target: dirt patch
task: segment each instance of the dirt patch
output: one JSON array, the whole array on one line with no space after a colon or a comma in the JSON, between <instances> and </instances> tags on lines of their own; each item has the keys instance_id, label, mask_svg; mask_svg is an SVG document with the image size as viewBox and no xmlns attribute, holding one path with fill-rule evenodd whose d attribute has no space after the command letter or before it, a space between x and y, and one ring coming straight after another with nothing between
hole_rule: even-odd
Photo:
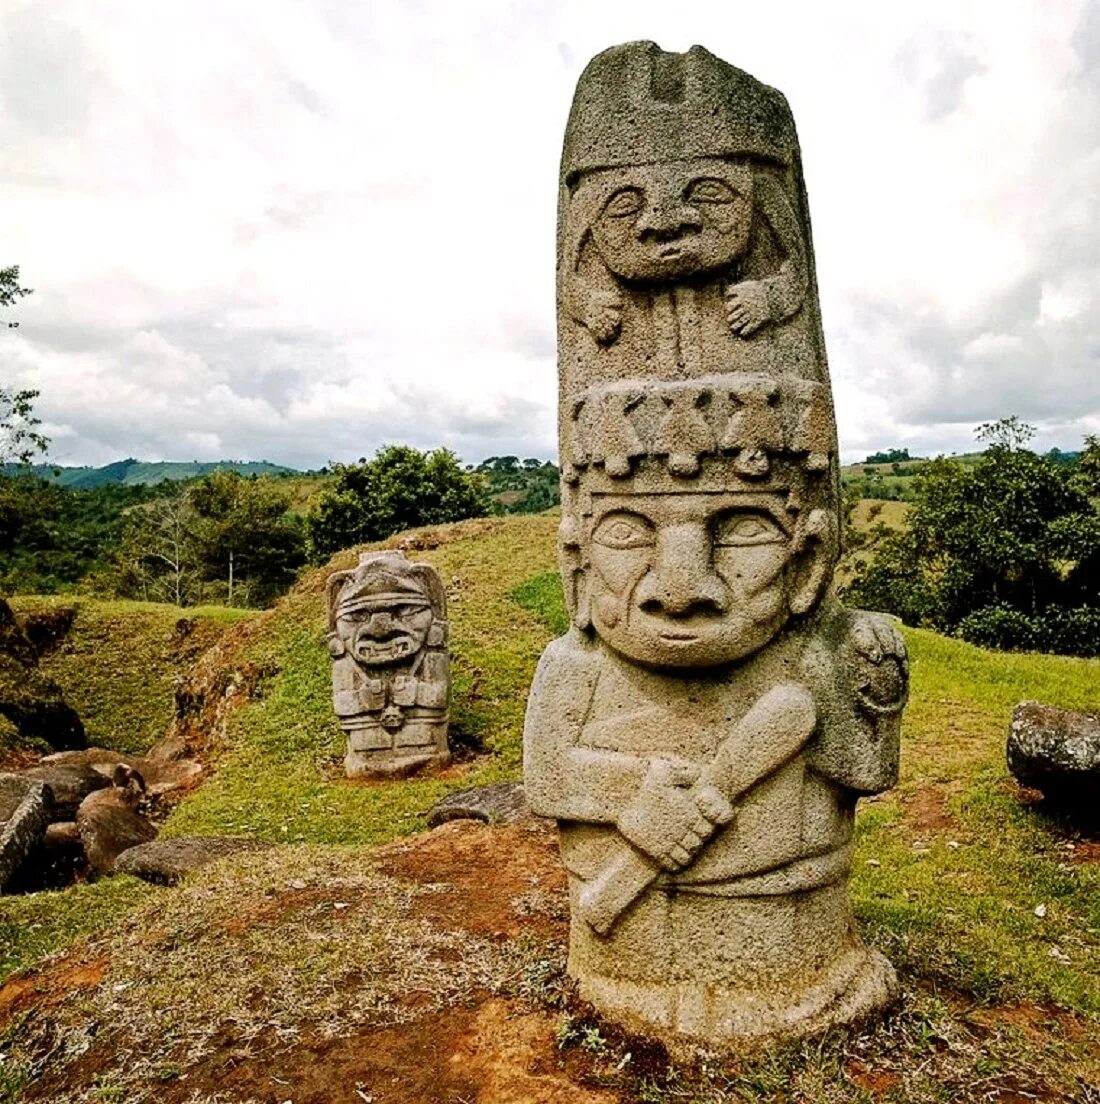
<instances>
[{"instance_id":1,"label":"dirt patch","mask_svg":"<svg viewBox=\"0 0 1100 1104\"><path fill-rule=\"evenodd\" d=\"M100 958L88 962L65 957L44 968L11 978L0 989L0 1022L4 1022L16 1015L32 1009L39 1010L56 1006L65 1000L76 991L93 989L101 983L106 975L108 967L106 959Z\"/></svg>"},{"instance_id":2,"label":"dirt patch","mask_svg":"<svg viewBox=\"0 0 1100 1104\"><path fill-rule=\"evenodd\" d=\"M1070 1012L1053 1006L1028 1003L1018 1003L983 1007L972 1011L966 1017L967 1022L979 1030L994 1030L1001 1027L1008 1027L1024 1033L1037 1042L1049 1042L1052 1033L1065 1039L1072 1040L1081 1039L1090 1030L1082 1020Z\"/></svg>"},{"instance_id":3,"label":"dirt patch","mask_svg":"<svg viewBox=\"0 0 1100 1104\"><path fill-rule=\"evenodd\" d=\"M453 821L412 842L392 845L383 850L379 869L386 875L432 887L433 891L417 898L416 910L435 924L481 936L514 937L525 931L564 941L568 930L568 907L565 876L558 853L556 829L547 821L493 828L474 821Z\"/></svg>"},{"instance_id":4,"label":"dirt patch","mask_svg":"<svg viewBox=\"0 0 1100 1104\"><path fill-rule=\"evenodd\" d=\"M933 786L923 786L915 791L903 804L906 819L916 835L936 835L947 831L955 826L955 819L946 809L947 794L943 789Z\"/></svg>"},{"instance_id":5,"label":"dirt patch","mask_svg":"<svg viewBox=\"0 0 1100 1104\"><path fill-rule=\"evenodd\" d=\"M293 1100L295 1104L494 1104L616 1104L622 1097L589 1084L596 1075L583 1055L558 1050L555 1041L556 1018L546 1012L526 1010L509 1001L489 998L480 1003L423 1016L413 1021L339 1039L306 1038L288 1051L258 1040L245 1051L227 1044L225 1050L189 1072L185 1082L164 1088L157 1097L165 1104L181 1104L207 1085L235 1100Z\"/></svg>"}]
</instances>

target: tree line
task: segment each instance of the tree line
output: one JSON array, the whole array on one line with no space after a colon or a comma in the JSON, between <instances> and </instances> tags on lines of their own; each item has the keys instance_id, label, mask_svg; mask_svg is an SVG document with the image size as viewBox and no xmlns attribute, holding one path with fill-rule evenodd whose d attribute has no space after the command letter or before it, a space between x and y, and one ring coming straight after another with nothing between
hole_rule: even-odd
<instances>
[{"instance_id":1,"label":"tree line","mask_svg":"<svg viewBox=\"0 0 1100 1104\"><path fill-rule=\"evenodd\" d=\"M976 432L986 451L966 465L943 456L922 466L912 481L912 502L904 529L878 538L872 560L859 566L846 595L851 604L894 613L907 624L930 627L990 647L1088 655L1100 655L1100 437L1088 436L1074 463L1066 463L1063 455L1039 455L1027 447L1035 429L1014 416L980 426Z\"/></svg>"}]
</instances>

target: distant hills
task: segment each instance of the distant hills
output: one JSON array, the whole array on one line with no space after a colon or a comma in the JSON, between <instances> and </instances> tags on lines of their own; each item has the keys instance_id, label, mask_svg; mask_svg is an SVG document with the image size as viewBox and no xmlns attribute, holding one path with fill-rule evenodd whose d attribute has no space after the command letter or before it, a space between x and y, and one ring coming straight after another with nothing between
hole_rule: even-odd
<instances>
[{"instance_id":1,"label":"distant hills","mask_svg":"<svg viewBox=\"0 0 1100 1104\"><path fill-rule=\"evenodd\" d=\"M174 481L206 476L216 471L231 470L245 476L274 476L303 474L297 470L263 461L165 462L147 462L130 458L98 467L67 467L44 464L32 466L28 472L44 480L72 489L91 489L108 485L153 485L165 480ZM9 465L4 474L19 472L27 473L28 469Z\"/></svg>"}]
</instances>

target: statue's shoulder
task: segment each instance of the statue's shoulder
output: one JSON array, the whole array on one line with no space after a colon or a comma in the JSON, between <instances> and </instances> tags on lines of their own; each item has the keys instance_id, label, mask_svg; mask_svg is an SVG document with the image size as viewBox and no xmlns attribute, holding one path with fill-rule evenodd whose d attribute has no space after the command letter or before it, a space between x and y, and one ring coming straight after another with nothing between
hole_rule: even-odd
<instances>
[{"instance_id":1,"label":"statue's shoulder","mask_svg":"<svg viewBox=\"0 0 1100 1104\"><path fill-rule=\"evenodd\" d=\"M571 628L567 634L550 642L545 649L539 662L531 692L533 698L555 698L563 705L568 702L588 701L598 680L600 671L607 661L603 649L575 628Z\"/></svg>"}]
</instances>

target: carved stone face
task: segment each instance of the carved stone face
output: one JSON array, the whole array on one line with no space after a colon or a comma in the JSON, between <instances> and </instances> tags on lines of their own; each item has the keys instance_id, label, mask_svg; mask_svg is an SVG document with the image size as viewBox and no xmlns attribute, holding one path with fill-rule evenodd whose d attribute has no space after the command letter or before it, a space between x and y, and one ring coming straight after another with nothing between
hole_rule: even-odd
<instances>
[{"instance_id":1,"label":"carved stone face","mask_svg":"<svg viewBox=\"0 0 1100 1104\"><path fill-rule=\"evenodd\" d=\"M433 621L433 614L427 599L382 597L372 599L368 596L352 610L338 613L334 630L350 654L363 666L383 666L401 663L412 658L424 647Z\"/></svg>"},{"instance_id":2,"label":"carved stone face","mask_svg":"<svg viewBox=\"0 0 1100 1104\"><path fill-rule=\"evenodd\" d=\"M606 195L591 231L597 249L610 270L627 281L662 282L713 272L729 266L747 251L752 219L752 181L750 168L719 158L699 158L610 170L600 174L601 193Z\"/></svg>"},{"instance_id":3,"label":"carved stone face","mask_svg":"<svg viewBox=\"0 0 1100 1104\"><path fill-rule=\"evenodd\" d=\"M678 668L718 666L749 656L770 641L789 619L791 609L793 540L782 494L678 494L594 495L594 512L588 545L591 569L588 576L592 624L602 640L625 657L648 666Z\"/></svg>"}]
</instances>

